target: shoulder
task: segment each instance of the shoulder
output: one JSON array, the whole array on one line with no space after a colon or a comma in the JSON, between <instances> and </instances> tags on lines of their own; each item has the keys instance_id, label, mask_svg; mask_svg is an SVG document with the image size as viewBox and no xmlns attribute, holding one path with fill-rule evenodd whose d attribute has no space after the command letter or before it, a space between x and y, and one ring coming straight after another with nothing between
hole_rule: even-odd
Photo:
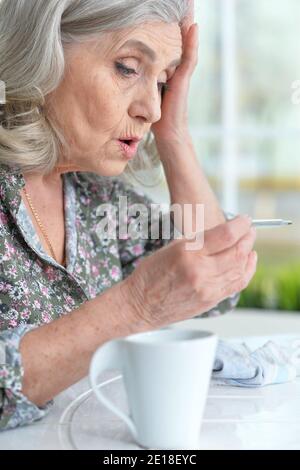
<instances>
[{"instance_id":1,"label":"shoulder","mask_svg":"<svg viewBox=\"0 0 300 470\"><path fill-rule=\"evenodd\" d=\"M11 167L7 166L9 165L0 164L0 187L3 193L17 191L24 183L23 177L21 171L15 168Z\"/></svg>"}]
</instances>

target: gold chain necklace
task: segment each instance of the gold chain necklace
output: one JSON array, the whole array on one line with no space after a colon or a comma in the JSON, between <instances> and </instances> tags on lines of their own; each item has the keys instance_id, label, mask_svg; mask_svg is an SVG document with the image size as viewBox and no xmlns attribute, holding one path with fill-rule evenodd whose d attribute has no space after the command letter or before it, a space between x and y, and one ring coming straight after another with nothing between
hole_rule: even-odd
<instances>
[{"instance_id":1,"label":"gold chain necklace","mask_svg":"<svg viewBox=\"0 0 300 470\"><path fill-rule=\"evenodd\" d=\"M33 205L32 201L25 187L24 186L23 190L29 205L37 223L48 245L52 256L58 264L60 264L57 259L54 252L52 245L42 224L36 210Z\"/></svg>"}]
</instances>

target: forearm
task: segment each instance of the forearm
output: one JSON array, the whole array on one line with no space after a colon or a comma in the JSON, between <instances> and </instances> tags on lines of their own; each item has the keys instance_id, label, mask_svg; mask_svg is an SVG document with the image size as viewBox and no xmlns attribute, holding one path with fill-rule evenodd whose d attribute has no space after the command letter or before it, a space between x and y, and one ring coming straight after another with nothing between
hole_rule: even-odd
<instances>
[{"instance_id":1,"label":"forearm","mask_svg":"<svg viewBox=\"0 0 300 470\"><path fill-rule=\"evenodd\" d=\"M177 203L181 205L183 215L183 204L192 204L192 231L196 231L196 204L204 204L204 229L207 230L225 222L225 218L215 195L197 159L192 139L188 137L183 144L165 143L158 148L160 155L163 155L162 162L168 185L171 204Z\"/></svg>"},{"instance_id":2,"label":"forearm","mask_svg":"<svg viewBox=\"0 0 300 470\"><path fill-rule=\"evenodd\" d=\"M27 398L38 406L42 406L59 393L87 375L90 361L93 354L100 345L114 338L124 336L147 329L146 325L135 319L134 313L129 302L124 294L126 287L126 280L105 291L102 295L84 303L81 307L50 323L25 334L20 344L20 349L24 371L22 392Z\"/></svg>"}]
</instances>

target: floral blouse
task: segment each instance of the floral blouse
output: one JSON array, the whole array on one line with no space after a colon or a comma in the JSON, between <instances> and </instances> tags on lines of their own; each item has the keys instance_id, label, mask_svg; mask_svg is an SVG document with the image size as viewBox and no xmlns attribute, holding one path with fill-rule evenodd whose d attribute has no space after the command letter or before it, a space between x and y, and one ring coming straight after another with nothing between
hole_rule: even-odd
<instances>
[{"instance_id":1,"label":"floral blouse","mask_svg":"<svg viewBox=\"0 0 300 470\"><path fill-rule=\"evenodd\" d=\"M101 216L98 209L100 204L109 203L118 207L120 196L127 196L127 206L137 203L144 203L150 208L152 200L131 184L117 177L106 177L84 172L70 172L63 175L66 246L66 268L58 263L46 253L41 244L20 194L20 190L26 185L22 173L5 165L0 165L0 430L12 428L43 418L52 407L53 399L40 408L30 401L22 393L22 378L24 373L19 347L20 340L24 334L31 330L71 312L88 300L94 298L126 277L134 270L139 260L170 242L176 232L171 218L171 239L163 239L160 230L158 239L148 239L125 236L121 238L100 237L97 229ZM215 316L232 310L240 297L236 294L222 302L213 309L201 316ZM156 221L149 222L149 234L151 224L158 223L160 228L163 215L160 211ZM125 222L131 223L130 216Z\"/></svg>"}]
</instances>

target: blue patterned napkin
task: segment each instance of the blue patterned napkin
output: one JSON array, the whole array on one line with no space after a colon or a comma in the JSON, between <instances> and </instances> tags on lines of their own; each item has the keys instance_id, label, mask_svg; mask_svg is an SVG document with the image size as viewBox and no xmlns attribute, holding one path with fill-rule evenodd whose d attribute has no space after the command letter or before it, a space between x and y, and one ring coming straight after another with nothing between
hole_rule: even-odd
<instances>
[{"instance_id":1,"label":"blue patterned napkin","mask_svg":"<svg viewBox=\"0 0 300 470\"><path fill-rule=\"evenodd\" d=\"M253 351L244 343L237 344L219 340L214 363L212 377L213 383L220 385L230 385L244 387L258 387L273 384L277 384L292 381L300 374L300 354L299 352L300 342L293 341L289 346L285 347L277 344L272 341L268 341L262 346Z\"/></svg>"}]
</instances>

